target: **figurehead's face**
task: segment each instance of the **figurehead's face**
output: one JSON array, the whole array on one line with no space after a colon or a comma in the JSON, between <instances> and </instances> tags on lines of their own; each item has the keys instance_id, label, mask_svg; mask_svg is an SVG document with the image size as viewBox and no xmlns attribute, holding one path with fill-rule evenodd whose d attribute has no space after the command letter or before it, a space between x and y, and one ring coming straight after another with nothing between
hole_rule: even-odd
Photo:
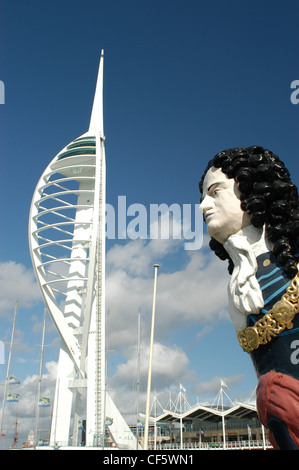
<instances>
[{"instance_id":1,"label":"figurehead's face","mask_svg":"<svg viewBox=\"0 0 299 470\"><path fill-rule=\"evenodd\" d=\"M207 226L208 234L222 244L232 235L251 223L249 215L241 209L240 201L239 197L240 193L234 178L229 178L222 172L220 168L211 167L204 178L203 187L202 201L200 205L200 209L203 213Z\"/></svg>"}]
</instances>

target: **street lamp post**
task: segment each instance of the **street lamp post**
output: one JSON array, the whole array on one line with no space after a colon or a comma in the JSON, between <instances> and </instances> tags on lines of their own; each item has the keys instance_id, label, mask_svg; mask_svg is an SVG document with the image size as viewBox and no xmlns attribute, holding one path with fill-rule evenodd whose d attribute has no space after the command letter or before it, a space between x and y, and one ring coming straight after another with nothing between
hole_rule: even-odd
<instances>
[{"instance_id":1,"label":"street lamp post","mask_svg":"<svg viewBox=\"0 0 299 470\"><path fill-rule=\"evenodd\" d=\"M157 272L160 265L156 264L154 266L155 271L154 278L154 283L153 302L152 311L151 332L150 343L149 358L148 375L147 390L146 409L145 418L144 441L144 450L148 450L148 441L149 419L150 396L151 390L151 382L152 364L153 348L154 332L155 314L156 294L157 276Z\"/></svg>"}]
</instances>

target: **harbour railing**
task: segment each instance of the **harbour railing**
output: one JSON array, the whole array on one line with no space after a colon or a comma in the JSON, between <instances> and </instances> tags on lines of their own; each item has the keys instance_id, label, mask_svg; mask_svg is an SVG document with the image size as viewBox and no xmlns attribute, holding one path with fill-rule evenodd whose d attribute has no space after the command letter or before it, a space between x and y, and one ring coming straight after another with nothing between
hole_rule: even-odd
<instances>
[{"instance_id":1,"label":"harbour railing","mask_svg":"<svg viewBox=\"0 0 299 470\"><path fill-rule=\"evenodd\" d=\"M261 449L268 450L273 448L271 444L268 440L253 440L252 439L248 440L229 441L224 444L223 442L203 442L183 443L183 446L179 443L169 443L155 444L157 446L149 445L150 450L177 450L181 449L186 450L254 450Z\"/></svg>"}]
</instances>

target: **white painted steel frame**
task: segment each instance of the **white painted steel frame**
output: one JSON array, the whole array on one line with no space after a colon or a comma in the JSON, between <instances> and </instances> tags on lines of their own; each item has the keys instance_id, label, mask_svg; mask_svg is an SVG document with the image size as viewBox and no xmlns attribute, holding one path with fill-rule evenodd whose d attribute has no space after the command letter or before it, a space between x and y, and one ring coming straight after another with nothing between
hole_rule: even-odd
<instances>
[{"instance_id":1,"label":"white painted steel frame","mask_svg":"<svg viewBox=\"0 0 299 470\"><path fill-rule=\"evenodd\" d=\"M100 63L94 100L88 132L73 141L55 156L42 175L34 192L30 213L29 228L29 241L32 261L44 300L62 340L59 357L50 441L51 445L68 445L71 422L71 416L73 410L73 446L78 445L78 423L82 420L81 415L82 390L86 389L86 446L102 446L105 429L105 415L112 419L109 429L115 444L123 448L136 449L136 440L105 388L105 210L106 176L103 119L103 52Z\"/></svg>"},{"instance_id":2,"label":"white painted steel frame","mask_svg":"<svg viewBox=\"0 0 299 470\"><path fill-rule=\"evenodd\" d=\"M77 422L79 415L80 392L83 378L87 387L86 434L86 445L101 445L104 431L105 355L105 176L105 158L102 104L103 76L103 55L102 53L99 69L95 96L89 130L58 153L46 169L36 187L31 206L29 226L29 237L32 260L36 275L46 304L62 340L59 361L51 431L51 443L67 444L70 430L73 395L76 395L74 434L77 438ZM79 149L79 154L64 156L74 148ZM93 145L86 153L87 142Z\"/></svg>"}]
</instances>

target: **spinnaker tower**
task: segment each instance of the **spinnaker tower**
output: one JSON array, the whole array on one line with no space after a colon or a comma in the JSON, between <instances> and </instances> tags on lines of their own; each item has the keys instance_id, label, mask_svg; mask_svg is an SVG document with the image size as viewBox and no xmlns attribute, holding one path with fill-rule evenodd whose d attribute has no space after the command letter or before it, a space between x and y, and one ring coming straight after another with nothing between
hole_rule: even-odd
<instances>
[{"instance_id":1,"label":"spinnaker tower","mask_svg":"<svg viewBox=\"0 0 299 470\"><path fill-rule=\"evenodd\" d=\"M70 433L73 437L73 445L77 447L79 423L86 420L86 446L100 447L104 445L105 428L106 418L109 417L109 430L117 446L136 449L136 440L124 419L119 412L106 389L105 368L105 248L106 174L103 115L103 52L102 50L94 99L88 131L71 142L56 155L43 173L36 187L32 200L29 223L29 242L33 266L46 305L61 338L51 432L50 445L68 445Z\"/></svg>"}]
</instances>

